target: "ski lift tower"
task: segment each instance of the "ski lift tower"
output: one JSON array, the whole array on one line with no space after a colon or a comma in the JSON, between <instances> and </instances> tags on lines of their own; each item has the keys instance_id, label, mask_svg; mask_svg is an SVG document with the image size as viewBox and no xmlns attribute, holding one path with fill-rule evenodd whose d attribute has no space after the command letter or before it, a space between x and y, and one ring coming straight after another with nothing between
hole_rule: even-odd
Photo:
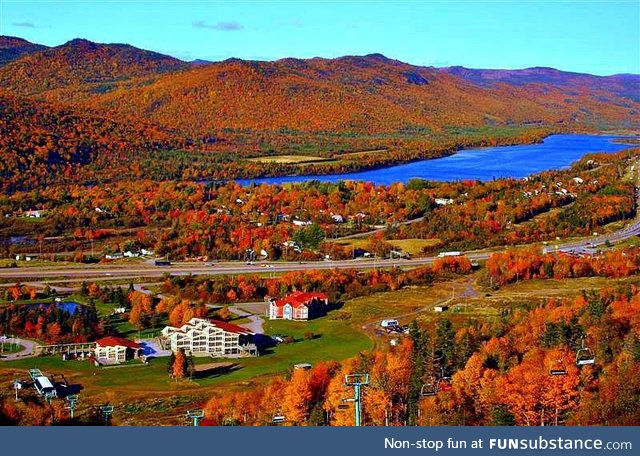
<instances>
[{"instance_id":1,"label":"ski lift tower","mask_svg":"<svg viewBox=\"0 0 640 456\"><path fill-rule=\"evenodd\" d=\"M22 389L22 382L17 379L15 379L13 383L13 387L15 391L15 400L19 402L18 391Z\"/></svg>"},{"instance_id":2,"label":"ski lift tower","mask_svg":"<svg viewBox=\"0 0 640 456\"><path fill-rule=\"evenodd\" d=\"M75 408L76 404L79 399L79 395L70 395L65 398L68 403L68 407L67 407L70 411L70 416L72 420L74 418Z\"/></svg>"},{"instance_id":3,"label":"ski lift tower","mask_svg":"<svg viewBox=\"0 0 640 456\"><path fill-rule=\"evenodd\" d=\"M193 421L193 426L199 426L200 421L204 418L205 414L203 409L195 409L193 410L188 410L186 413L186 418Z\"/></svg>"},{"instance_id":4,"label":"ski lift tower","mask_svg":"<svg viewBox=\"0 0 640 456\"><path fill-rule=\"evenodd\" d=\"M355 417L355 426L361 426L361 387L369 385L369 374L349 374L345 376L345 386L354 386L354 397L346 400L354 403Z\"/></svg>"},{"instance_id":5,"label":"ski lift tower","mask_svg":"<svg viewBox=\"0 0 640 456\"><path fill-rule=\"evenodd\" d=\"M105 425L108 425L109 423L114 410L114 406L108 405L101 405L103 406L99 406L99 409L102 414L104 419Z\"/></svg>"}]
</instances>

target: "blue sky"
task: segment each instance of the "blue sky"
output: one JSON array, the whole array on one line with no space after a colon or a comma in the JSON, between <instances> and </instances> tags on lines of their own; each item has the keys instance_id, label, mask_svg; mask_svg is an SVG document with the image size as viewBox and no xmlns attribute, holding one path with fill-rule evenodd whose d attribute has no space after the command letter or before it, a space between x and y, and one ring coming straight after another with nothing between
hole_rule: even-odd
<instances>
[{"instance_id":1,"label":"blue sky","mask_svg":"<svg viewBox=\"0 0 640 456\"><path fill-rule=\"evenodd\" d=\"M197 59L222 60L231 57L248 59L271 60L286 57L331 57L377 53L414 64L440 66L461 65L474 68L518 68L542 66L596 74L640 73L640 0L575 2L571 1L492 1L407 1L403 2L365 1L292 1L266 2L252 1L195 2L166 1L30 1L0 0L0 34L17 36L51 46L79 37L99 42L124 43L172 55L185 60Z\"/></svg>"}]
</instances>

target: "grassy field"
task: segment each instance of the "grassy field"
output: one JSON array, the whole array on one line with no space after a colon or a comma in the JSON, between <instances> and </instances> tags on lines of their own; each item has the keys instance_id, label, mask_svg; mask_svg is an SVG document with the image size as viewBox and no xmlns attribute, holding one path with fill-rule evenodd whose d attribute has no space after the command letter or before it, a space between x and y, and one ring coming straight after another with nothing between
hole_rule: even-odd
<instances>
[{"instance_id":1,"label":"grassy field","mask_svg":"<svg viewBox=\"0 0 640 456\"><path fill-rule=\"evenodd\" d=\"M5 343L0 343L0 353L8 354L12 353L16 353L25 350L24 346L15 344Z\"/></svg>"},{"instance_id":2,"label":"grassy field","mask_svg":"<svg viewBox=\"0 0 640 456\"><path fill-rule=\"evenodd\" d=\"M392 245L403 252L408 253L412 255L417 255L422 253L426 249L430 249L442 246L442 241L439 239L405 239L401 240L393 240L387 241Z\"/></svg>"},{"instance_id":3,"label":"grassy field","mask_svg":"<svg viewBox=\"0 0 640 456\"><path fill-rule=\"evenodd\" d=\"M365 156L372 154L381 153L381 152L385 152L389 149L373 149L375 150L370 150L354 152L349 152L341 154L338 157L345 160L362 157Z\"/></svg>"},{"instance_id":4,"label":"grassy field","mask_svg":"<svg viewBox=\"0 0 640 456\"><path fill-rule=\"evenodd\" d=\"M405 239L401 240L391 240L387 241L395 248L412 255L418 255L422 253L425 248L435 248L442 245L442 241L439 239ZM367 249L369 245L369 239L365 234L363 237L353 238L340 241L337 244L347 247Z\"/></svg>"},{"instance_id":5,"label":"grassy field","mask_svg":"<svg viewBox=\"0 0 640 456\"><path fill-rule=\"evenodd\" d=\"M277 156L271 156L257 157L249 159L249 161L261 163L295 164L323 162L330 160L329 158L321 157L317 156L303 155L279 155Z\"/></svg>"},{"instance_id":6,"label":"grassy field","mask_svg":"<svg viewBox=\"0 0 640 456\"><path fill-rule=\"evenodd\" d=\"M5 259L0 259L0 268L6 268L10 267L15 263L18 268L33 267L38 267L55 266L59 267L73 265L77 265L77 263L68 262L64 261L60 261L40 260L36 259L29 261L23 260Z\"/></svg>"}]
</instances>

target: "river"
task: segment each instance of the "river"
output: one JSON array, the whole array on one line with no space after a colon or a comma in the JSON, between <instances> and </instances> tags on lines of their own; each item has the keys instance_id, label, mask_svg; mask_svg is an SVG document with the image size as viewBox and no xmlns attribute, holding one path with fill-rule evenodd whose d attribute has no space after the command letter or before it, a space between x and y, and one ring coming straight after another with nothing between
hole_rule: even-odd
<instances>
[{"instance_id":1,"label":"river","mask_svg":"<svg viewBox=\"0 0 640 456\"><path fill-rule=\"evenodd\" d=\"M525 145L490 147L462 150L452 155L436 159L422 160L404 164L345 174L287 176L237 180L240 184L246 185L252 182L274 184L315 180L326 182L334 182L342 180L358 180L387 185L396 182L406 182L413 178L418 178L437 181L476 180L486 181L506 177L520 178L549 169L565 169L587 153L598 152L612 153L635 146L612 142L623 137L611 136L568 134L549 135L542 143Z\"/></svg>"}]
</instances>

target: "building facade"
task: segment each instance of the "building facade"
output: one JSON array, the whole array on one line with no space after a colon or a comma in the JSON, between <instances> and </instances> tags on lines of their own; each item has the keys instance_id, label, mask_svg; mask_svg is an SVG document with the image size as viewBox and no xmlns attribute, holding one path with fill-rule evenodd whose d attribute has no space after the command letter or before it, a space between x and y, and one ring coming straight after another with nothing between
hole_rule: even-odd
<instances>
[{"instance_id":1,"label":"building facade","mask_svg":"<svg viewBox=\"0 0 640 456\"><path fill-rule=\"evenodd\" d=\"M278 319L293 320L308 320L326 314L328 307L328 298L326 294L322 293L310 293L297 291L281 299L271 299L267 316L272 320Z\"/></svg>"},{"instance_id":2,"label":"building facade","mask_svg":"<svg viewBox=\"0 0 640 456\"><path fill-rule=\"evenodd\" d=\"M115 364L124 362L128 360L137 358L141 355L142 347L138 344L125 338L110 336L96 341L95 356L96 360L101 363Z\"/></svg>"},{"instance_id":3,"label":"building facade","mask_svg":"<svg viewBox=\"0 0 640 456\"><path fill-rule=\"evenodd\" d=\"M182 348L188 354L199 356L223 357L232 356L254 356L258 354L256 345L252 341L254 333L242 327L225 322L198 318L192 318L189 322L178 328L170 326L164 327L162 334L170 346L171 350L175 352Z\"/></svg>"}]
</instances>

